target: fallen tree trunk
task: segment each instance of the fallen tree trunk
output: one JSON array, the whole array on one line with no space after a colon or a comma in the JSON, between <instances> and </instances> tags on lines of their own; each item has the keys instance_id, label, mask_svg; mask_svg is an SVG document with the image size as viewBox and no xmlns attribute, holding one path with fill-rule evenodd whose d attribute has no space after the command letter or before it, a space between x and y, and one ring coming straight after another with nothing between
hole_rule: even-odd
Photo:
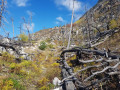
<instances>
[{"instance_id":1,"label":"fallen tree trunk","mask_svg":"<svg viewBox=\"0 0 120 90\"><path fill-rule=\"evenodd\" d=\"M21 54L17 51L19 50L16 50L13 46L4 44L2 43L0 43L0 47L1 46L5 48L9 48L16 52L16 54L20 55Z\"/></svg>"},{"instance_id":2,"label":"fallen tree trunk","mask_svg":"<svg viewBox=\"0 0 120 90\"><path fill-rule=\"evenodd\" d=\"M33 54L21 53L20 50L15 48L17 46L15 45L16 46L8 44L0 43L0 46L6 49L7 52L7 49L12 49L15 55L17 61L18 60L22 60L19 58L22 56L26 56L22 59L27 60L31 60L30 54L31 55L35 55ZM18 44L18 46L19 46L19 45ZM1 53L1 55L2 55L2 54Z\"/></svg>"},{"instance_id":3,"label":"fallen tree trunk","mask_svg":"<svg viewBox=\"0 0 120 90\"><path fill-rule=\"evenodd\" d=\"M117 55L113 53L109 52L108 52L105 50L97 50L99 49L93 50L89 49L85 49L78 47L74 47L76 48L73 48L69 50L65 50L61 53L60 58L61 56L61 61L60 59L61 65L64 67L61 69L65 69L62 71L63 77L62 83L63 82L65 84L65 81L70 81L72 79L74 81L73 77L74 78L78 81L79 81L79 85L77 87L79 87L80 90L83 89L90 89L89 87L95 86L95 84L97 88L97 83L102 83L106 80L114 79L111 77L114 77L116 74L118 79L120 78L118 76L120 73L118 68L120 65L120 55ZM78 60L80 65L87 64L91 66L84 67L80 70L79 70L76 72L74 74L71 68L67 63L65 59L66 53L73 53L73 52L75 53L77 57L76 56L76 60ZM104 58L89 60L85 60L85 62L82 56L83 55L81 54L86 55L84 54L91 55L91 54L97 57L98 56L100 56ZM87 77L81 80L83 80L83 81L76 79L76 76L81 73L83 72L86 72ZM83 82L88 82L88 81L92 83L93 84L91 84L84 86ZM89 63L93 63L94 62L96 64L96 63L99 65L90 65ZM117 80L115 84L118 85L119 85L119 84L118 80ZM76 84L77 83L72 83L75 84L76 87ZM106 83L102 84L105 85L106 85ZM103 78L104 75L104 79L100 79ZM65 85L63 86L67 87ZM99 85L98 88L100 87ZM107 77L106 75L107 73ZM69 90L68 88L67 90ZM96 71L97 70L99 71Z\"/></svg>"}]
</instances>

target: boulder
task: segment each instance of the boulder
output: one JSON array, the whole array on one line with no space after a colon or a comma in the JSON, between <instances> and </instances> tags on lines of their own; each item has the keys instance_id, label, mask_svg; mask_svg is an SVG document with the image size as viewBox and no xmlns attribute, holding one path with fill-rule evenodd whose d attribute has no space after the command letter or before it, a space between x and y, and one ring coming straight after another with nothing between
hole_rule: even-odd
<instances>
[{"instance_id":1,"label":"boulder","mask_svg":"<svg viewBox=\"0 0 120 90\"><path fill-rule=\"evenodd\" d=\"M53 80L53 84L56 86L60 85L61 82L56 76Z\"/></svg>"},{"instance_id":2,"label":"boulder","mask_svg":"<svg viewBox=\"0 0 120 90\"><path fill-rule=\"evenodd\" d=\"M2 41L2 43L10 43L10 39L6 38L3 38Z\"/></svg>"}]
</instances>

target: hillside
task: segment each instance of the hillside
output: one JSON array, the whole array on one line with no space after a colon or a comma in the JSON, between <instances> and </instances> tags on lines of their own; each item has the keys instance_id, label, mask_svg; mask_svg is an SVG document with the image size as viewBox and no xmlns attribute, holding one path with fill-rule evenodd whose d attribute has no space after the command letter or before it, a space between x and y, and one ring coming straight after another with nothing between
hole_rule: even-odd
<instances>
[{"instance_id":1,"label":"hillside","mask_svg":"<svg viewBox=\"0 0 120 90\"><path fill-rule=\"evenodd\" d=\"M84 34L85 35L87 34L85 33L90 31L90 35L91 39L95 40L94 39L95 35L96 35L100 32L102 32L113 29L120 26L120 1L118 0L99 0L99 2L92 8L83 16L77 21L75 23L80 27ZM111 36L104 42L102 43L104 44L100 44L98 47L102 48L101 49L105 47L105 48L115 50L117 50L115 49L119 50L119 36L120 32L116 33L116 34ZM89 28L89 31L86 31L87 29L85 27ZM119 31L119 28L118 29Z\"/></svg>"},{"instance_id":2,"label":"hillside","mask_svg":"<svg viewBox=\"0 0 120 90\"><path fill-rule=\"evenodd\" d=\"M89 40L88 39L88 37L86 33L90 33L90 36L89 37L94 40L94 37L100 32L102 32L108 30L113 29L120 26L120 1L118 0L99 0L97 4L82 16L79 20L75 22L80 28L85 36L84 35L85 39Z\"/></svg>"},{"instance_id":3,"label":"hillside","mask_svg":"<svg viewBox=\"0 0 120 90\"><path fill-rule=\"evenodd\" d=\"M77 21L73 24L72 39L71 44L79 46L84 46L82 45L88 44L89 38L90 36L91 41L94 41L97 34L98 36L99 32L104 32L104 31L113 29L120 26L120 1L118 0L99 0L97 4L87 12ZM44 30L40 30L40 31L35 33L35 37L37 37L37 39L44 38L51 38L53 40L58 40L62 42L64 38L64 43L65 47L68 40L68 37L69 33L70 25L65 25L67 26L53 28ZM89 36L88 34L89 32ZM45 37L42 37L43 36Z\"/></svg>"},{"instance_id":4,"label":"hillside","mask_svg":"<svg viewBox=\"0 0 120 90\"><path fill-rule=\"evenodd\" d=\"M119 39L120 33L120 0L99 0L97 4L88 11L77 21L73 25L71 40L71 45L69 50L66 50L68 42L69 32L70 28L70 24L61 27L57 27L46 29L41 30L33 34L31 42L21 42L13 40L13 41L0 36L0 40L5 42L0 43L0 90L53 90L54 88L63 86L63 88L68 87L70 89L62 89L64 90L73 90L75 88L74 90L87 90L97 89L100 90L119 90L120 81L119 83L120 75L120 37ZM62 82L61 84L59 80L54 83L54 78L55 80L57 76Z\"/></svg>"}]
</instances>

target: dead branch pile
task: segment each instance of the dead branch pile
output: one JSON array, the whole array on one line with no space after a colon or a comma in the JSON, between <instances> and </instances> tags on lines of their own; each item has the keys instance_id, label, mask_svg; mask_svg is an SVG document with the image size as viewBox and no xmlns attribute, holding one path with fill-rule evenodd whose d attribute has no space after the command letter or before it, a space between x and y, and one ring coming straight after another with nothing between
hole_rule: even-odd
<instances>
[{"instance_id":1,"label":"dead branch pile","mask_svg":"<svg viewBox=\"0 0 120 90\"><path fill-rule=\"evenodd\" d=\"M120 55L117 55L113 53L109 52L105 50L98 50L84 49L77 47L69 50L66 50L61 53L61 60L57 61L60 63L61 68L61 72L63 79L61 84L63 88L63 90L84 90L95 89L102 90L100 89L107 90L119 90L120 88ZM72 53L73 55L73 51L75 53L76 57L76 59L75 60L71 60L72 63L74 63L73 68L72 66L70 67L68 63L66 58L67 54L68 53ZM74 70L75 66L76 66L80 69L75 72L74 71Z\"/></svg>"}]
</instances>

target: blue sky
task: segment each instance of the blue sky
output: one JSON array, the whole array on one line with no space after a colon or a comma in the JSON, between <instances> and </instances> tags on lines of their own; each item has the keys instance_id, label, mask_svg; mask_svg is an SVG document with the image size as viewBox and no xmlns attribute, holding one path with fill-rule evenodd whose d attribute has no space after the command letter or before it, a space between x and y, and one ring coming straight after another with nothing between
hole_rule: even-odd
<instances>
[{"instance_id":1,"label":"blue sky","mask_svg":"<svg viewBox=\"0 0 120 90\"><path fill-rule=\"evenodd\" d=\"M20 34L20 29L17 27L20 27L21 24L22 30L22 31L26 32L26 26L30 28L31 32L36 32L43 29L44 28L51 28L57 26L59 26L70 23L71 19L71 16L73 4L72 0L7 0L7 5L6 9L7 11L4 17L6 18L8 23L7 24L6 22L4 27L7 32L10 32L10 36L12 37L12 25L11 18L15 19L14 20L15 36ZM97 2L99 0L76 0L74 6L75 4L75 8L74 21L78 20L85 12L85 4L87 7L87 9L89 9L94 6ZM24 22L22 18L23 16L27 22L31 22L30 24ZM6 35L5 34L2 29L0 31L2 35ZM30 16L32 12L32 22L31 21Z\"/></svg>"}]
</instances>

